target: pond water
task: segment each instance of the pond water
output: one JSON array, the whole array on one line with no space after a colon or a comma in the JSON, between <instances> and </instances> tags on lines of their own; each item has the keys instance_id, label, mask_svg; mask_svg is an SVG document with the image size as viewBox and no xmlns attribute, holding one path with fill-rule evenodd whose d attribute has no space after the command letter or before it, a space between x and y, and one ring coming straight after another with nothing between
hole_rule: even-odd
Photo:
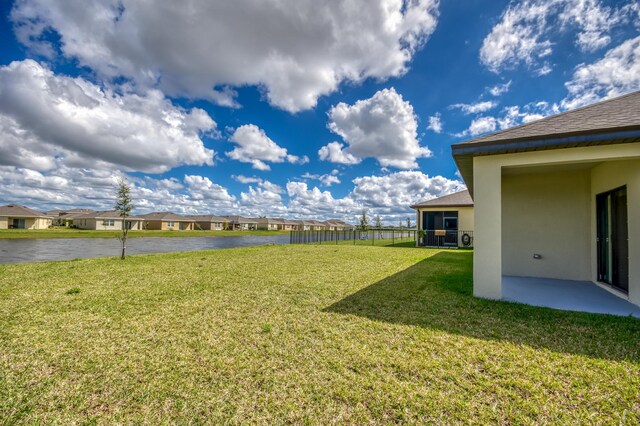
<instances>
[{"instance_id":1,"label":"pond water","mask_svg":"<svg viewBox=\"0 0 640 426\"><path fill-rule=\"evenodd\" d=\"M85 238L27 239L0 239L0 264L68 260L79 258L86 258L120 256L120 242L115 238ZM271 244L289 244L289 235L277 235L275 236L244 236L222 237L144 237L130 238L127 242L127 254L145 254L230 248L255 246Z\"/></svg>"}]
</instances>

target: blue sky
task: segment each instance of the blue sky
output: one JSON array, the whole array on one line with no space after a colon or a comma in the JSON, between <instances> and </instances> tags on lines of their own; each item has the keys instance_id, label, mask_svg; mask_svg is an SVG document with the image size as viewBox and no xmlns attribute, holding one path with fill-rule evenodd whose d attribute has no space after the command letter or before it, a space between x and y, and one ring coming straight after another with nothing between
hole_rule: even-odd
<instances>
[{"instance_id":1,"label":"blue sky","mask_svg":"<svg viewBox=\"0 0 640 426\"><path fill-rule=\"evenodd\" d=\"M132 184L139 212L170 210L177 212L355 219L363 209L392 223L411 214L408 204L465 188L450 154L450 144L640 89L640 6L635 2L607 2L595 0L466 1L396 0L328 2L305 0L214 2L195 0L160 6L125 0L101 1L24 0L0 4L0 184L0 203L16 202L39 209L74 207L111 208L116 179L123 176Z\"/></svg>"}]
</instances>

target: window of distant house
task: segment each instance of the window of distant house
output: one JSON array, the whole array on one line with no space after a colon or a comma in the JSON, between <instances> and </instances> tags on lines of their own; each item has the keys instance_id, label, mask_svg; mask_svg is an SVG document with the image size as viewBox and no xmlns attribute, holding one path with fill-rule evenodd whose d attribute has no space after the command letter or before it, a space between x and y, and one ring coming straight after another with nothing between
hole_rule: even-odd
<instances>
[{"instance_id":1,"label":"window of distant house","mask_svg":"<svg viewBox=\"0 0 640 426\"><path fill-rule=\"evenodd\" d=\"M174 222L172 221L168 221L167 224L167 226L172 227L174 226Z\"/></svg>"},{"instance_id":2,"label":"window of distant house","mask_svg":"<svg viewBox=\"0 0 640 426\"><path fill-rule=\"evenodd\" d=\"M103 220L103 226L109 226L111 227L115 225L115 220L113 219L107 219Z\"/></svg>"}]
</instances>

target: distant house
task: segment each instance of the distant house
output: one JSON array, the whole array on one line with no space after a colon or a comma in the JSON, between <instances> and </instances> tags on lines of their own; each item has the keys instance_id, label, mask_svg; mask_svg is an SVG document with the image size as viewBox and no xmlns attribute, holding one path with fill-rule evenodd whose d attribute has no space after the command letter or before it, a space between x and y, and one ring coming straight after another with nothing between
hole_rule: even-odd
<instances>
[{"instance_id":1,"label":"distant house","mask_svg":"<svg viewBox=\"0 0 640 426\"><path fill-rule=\"evenodd\" d=\"M336 225L334 222L330 221L326 221L322 222L325 224L325 230L332 231L336 231Z\"/></svg>"},{"instance_id":2,"label":"distant house","mask_svg":"<svg viewBox=\"0 0 640 426\"><path fill-rule=\"evenodd\" d=\"M50 215L53 219L52 225L57 226L68 226L72 224L74 219L82 215L85 215L91 213L95 213L95 211L90 209L74 209L62 210L56 209L58 210L52 210L45 212L49 217Z\"/></svg>"},{"instance_id":3,"label":"distant house","mask_svg":"<svg viewBox=\"0 0 640 426\"><path fill-rule=\"evenodd\" d=\"M297 225L297 230L304 231L308 231L312 230L313 224L311 221L299 220L294 220L294 221Z\"/></svg>"},{"instance_id":4,"label":"distant house","mask_svg":"<svg viewBox=\"0 0 640 426\"><path fill-rule=\"evenodd\" d=\"M52 217L41 212L31 209L27 207L14 204L8 204L10 205L0 206L0 229L46 229L52 225Z\"/></svg>"},{"instance_id":5,"label":"distant house","mask_svg":"<svg viewBox=\"0 0 640 426\"><path fill-rule=\"evenodd\" d=\"M324 221L325 227L327 230L334 231L341 231L350 230L354 227L340 220L333 219L329 219L331 220Z\"/></svg>"},{"instance_id":6,"label":"distant house","mask_svg":"<svg viewBox=\"0 0 640 426\"><path fill-rule=\"evenodd\" d=\"M280 219L282 222L281 226L281 230L288 231L290 231L297 230L298 226L298 225L295 221L287 219Z\"/></svg>"},{"instance_id":7,"label":"distant house","mask_svg":"<svg viewBox=\"0 0 640 426\"><path fill-rule=\"evenodd\" d=\"M459 192L441 197L420 202L411 206L416 212L416 219L417 229L425 232L424 238L415 240L417 245L432 246L448 245L453 246L471 246L474 227L474 220L473 201L467 189Z\"/></svg>"},{"instance_id":8,"label":"distant house","mask_svg":"<svg viewBox=\"0 0 640 426\"><path fill-rule=\"evenodd\" d=\"M212 215L191 215L185 218L190 219L195 222L195 229L204 230L224 230L224 223L228 221L226 218Z\"/></svg>"},{"instance_id":9,"label":"distant house","mask_svg":"<svg viewBox=\"0 0 640 426\"><path fill-rule=\"evenodd\" d=\"M310 230L314 231L318 231L327 230L328 228L327 224L323 222L316 220L310 220L312 221L308 221L311 225L311 226Z\"/></svg>"},{"instance_id":10,"label":"distant house","mask_svg":"<svg viewBox=\"0 0 640 426\"><path fill-rule=\"evenodd\" d=\"M240 216L223 216L228 222L228 228L232 230L256 230L258 226L258 223L256 219L247 218Z\"/></svg>"},{"instance_id":11,"label":"distant house","mask_svg":"<svg viewBox=\"0 0 640 426\"><path fill-rule=\"evenodd\" d=\"M289 231L296 230L298 226L297 222L290 220L282 218L256 218L257 224L257 229L262 230L266 230Z\"/></svg>"},{"instance_id":12,"label":"distant house","mask_svg":"<svg viewBox=\"0 0 640 426\"><path fill-rule=\"evenodd\" d=\"M256 218L255 220L257 223L257 229L262 230L269 230L274 231L283 229L284 222L283 219L265 218Z\"/></svg>"},{"instance_id":13,"label":"distant house","mask_svg":"<svg viewBox=\"0 0 640 426\"><path fill-rule=\"evenodd\" d=\"M137 216L144 220L144 229L151 230L194 230L196 222L193 219L170 212L155 212Z\"/></svg>"},{"instance_id":14,"label":"distant house","mask_svg":"<svg viewBox=\"0 0 640 426\"><path fill-rule=\"evenodd\" d=\"M75 216L73 220L73 225L78 228L92 230L123 230L123 220L118 211L98 211ZM131 230L139 230L143 229L143 220L139 217L135 216L131 216L126 218L125 226Z\"/></svg>"}]
</instances>

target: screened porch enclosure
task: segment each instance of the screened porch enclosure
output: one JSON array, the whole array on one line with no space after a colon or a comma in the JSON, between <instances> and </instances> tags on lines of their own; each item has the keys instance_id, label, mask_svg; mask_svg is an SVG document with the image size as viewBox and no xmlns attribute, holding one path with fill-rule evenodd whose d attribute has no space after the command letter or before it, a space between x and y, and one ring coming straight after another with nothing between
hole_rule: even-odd
<instances>
[{"instance_id":1,"label":"screened porch enclosure","mask_svg":"<svg viewBox=\"0 0 640 426\"><path fill-rule=\"evenodd\" d=\"M422 211L421 230L423 235L419 240L419 245L429 247L471 247L473 242L473 231L469 230L459 229L459 211L454 211L445 210L443 211Z\"/></svg>"}]
</instances>

